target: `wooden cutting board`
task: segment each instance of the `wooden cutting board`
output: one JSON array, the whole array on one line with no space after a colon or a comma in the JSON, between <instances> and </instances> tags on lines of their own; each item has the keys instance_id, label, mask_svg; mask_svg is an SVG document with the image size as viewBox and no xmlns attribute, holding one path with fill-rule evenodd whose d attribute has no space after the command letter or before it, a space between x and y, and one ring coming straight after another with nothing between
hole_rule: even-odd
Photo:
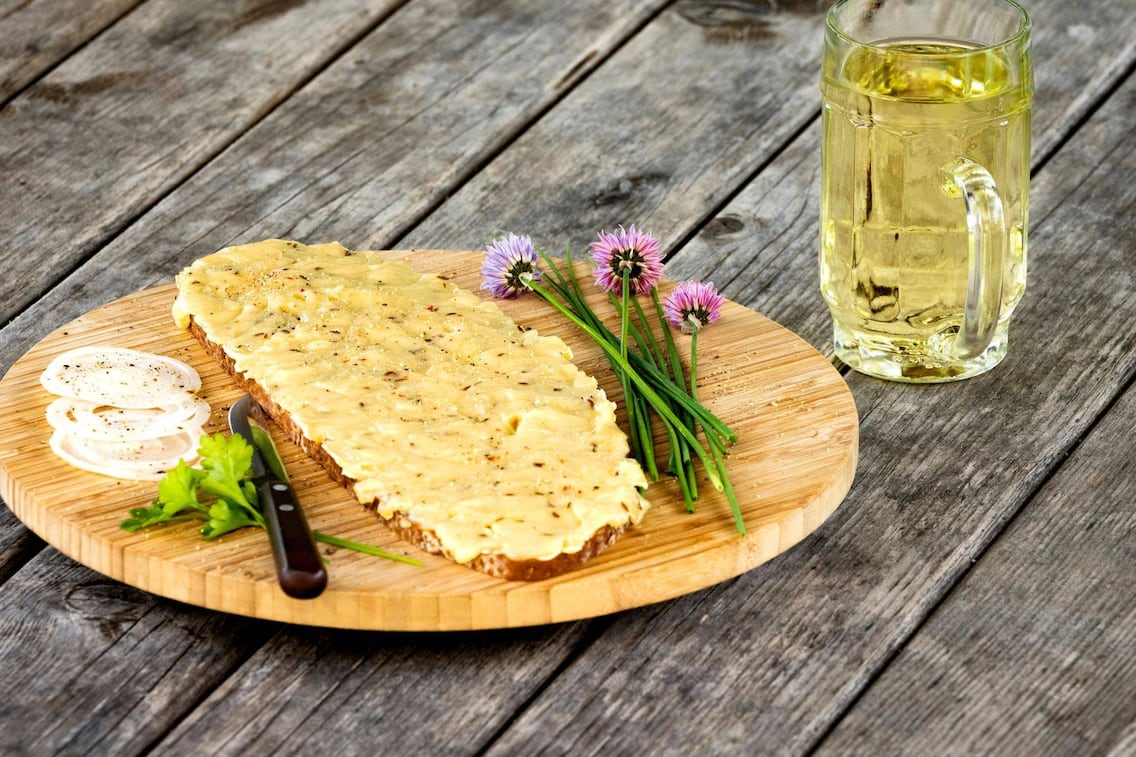
<instances>
[{"instance_id":1,"label":"wooden cutting board","mask_svg":"<svg viewBox=\"0 0 1136 757\"><path fill-rule=\"evenodd\" d=\"M118 529L130 508L147 505L156 493L155 483L121 481L76 469L53 456L44 410L53 397L38 384L38 376L55 355L79 345L115 345L169 355L193 365L203 377L202 395L213 407L208 431L227 431L224 414L240 392L188 334L175 328L169 312L176 291L172 283L127 296L90 312L50 334L13 365L0 384L0 491L13 512L45 541L86 566L135 587L190 604L263 619L331 627L396 630L456 630L544 624L606 614L680 596L743 573L783 552L819 526L836 508L851 486L857 460L858 420L846 383L826 359L800 338L753 311L729 302L720 321L699 335L700 398L741 435L727 462L749 533L739 537L724 498L702 478L696 513L686 513L674 481L661 480L647 491L653 507L642 523L579 571L534 583L502 581L421 552L396 538L301 451L277 434L277 443L313 528L419 558L424 567L405 565L344 550L325 550L330 579L327 591L315 600L292 600L278 589L266 535L251 528L206 543L192 524L168 525L133 534ZM518 323L560 336L573 348L579 367L598 377L612 399L622 403L620 391L600 351L541 300L533 296L499 303ZM477 290L482 253L457 251L396 251L388 254ZM598 289L592 305L611 313ZM688 351L687 337L678 335L680 351Z\"/></svg>"}]
</instances>

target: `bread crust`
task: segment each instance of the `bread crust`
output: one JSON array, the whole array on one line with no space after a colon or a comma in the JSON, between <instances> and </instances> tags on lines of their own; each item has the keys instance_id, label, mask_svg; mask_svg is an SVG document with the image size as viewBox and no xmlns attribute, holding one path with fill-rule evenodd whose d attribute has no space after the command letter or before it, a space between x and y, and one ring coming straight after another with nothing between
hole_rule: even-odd
<instances>
[{"instance_id":1,"label":"bread crust","mask_svg":"<svg viewBox=\"0 0 1136 757\"><path fill-rule=\"evenodd\" d=\"M237 370L234 361L221 346L213 342L191 316L188 330L208 353L286 434L288 438L323 467L332 479L354 493L354 480L344 474L337 462L316 442L307 438L288 413L277 405L263 387ZM514 560L501 554L482 554L464 565L484 573L507 580L538 581L554 577L576 569L614 543L629 525L618 528L606 524L591 536L578 552L562 553L551 559ZM398 512L387 518L377 512L378 500L361 503L398 536L427 552L452 558L444 549L435 533L412 522L406 514Z\"/></svg>"}]
</instances>

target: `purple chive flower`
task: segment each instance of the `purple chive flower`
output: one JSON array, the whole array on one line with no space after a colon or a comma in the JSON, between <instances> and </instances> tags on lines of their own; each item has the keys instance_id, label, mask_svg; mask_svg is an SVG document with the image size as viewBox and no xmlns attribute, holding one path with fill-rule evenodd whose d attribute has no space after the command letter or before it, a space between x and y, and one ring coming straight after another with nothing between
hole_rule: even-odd
<instances>
[{"instance_id":1,"label":"purple chive flower","mask_svg":"<svg viewBox=\"0 0 1136 757\"><path fill-rule=\"evenodd\" d=\"M693 280L678 284L674 290L663 298L663 307L665 316L670 323L684 332L688 333L706 326L718 320L725 300L716 290L712 282L704 282Z\"/></svg>"},{"instance_id":2,"label":"purple chive flower","mask_svg":"<svg viewBox=\"0 0 1136 757\"><path fill-rule=\"evenodd\" d=\"M647 294L663 275L663 264L658 242L648 233L637 230L633 224L627 231L621 225L617 232L598 232L599 241L589 244L595 265L594 274L598 286L617 295L622 294L622 283L624 271L628 271L630 291L636 294Z\"/></svg>"},{"instance_id":3,"label":"purple chive flower","mask_svg":"<svg viewBox=\"0 0 1136 757\"><path fill-rule=\"evenodd\" d=\"M495 297L509 298L518 296L529 290L529 282L541 280L541 273L537 267L538 255L529 236L510 233L507 237L495 241L486 247L486 255L481 269L482 281L481 289L491 291Z\"/></svg>"}]
</instances>

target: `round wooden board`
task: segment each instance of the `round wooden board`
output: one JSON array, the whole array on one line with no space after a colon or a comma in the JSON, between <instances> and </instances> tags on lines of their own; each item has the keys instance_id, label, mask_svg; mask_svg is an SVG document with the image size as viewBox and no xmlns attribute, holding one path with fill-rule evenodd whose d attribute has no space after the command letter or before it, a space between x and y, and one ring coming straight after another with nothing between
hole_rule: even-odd
<instances>
[{"instance_id":1,"label":"round wooden board","mask_svg":"<svg viewBox=\"0 0 1136 757\"><path fill-rule=\"evenodd\" d=\"M502 581L419 551L394 536L299 449L277 435L277 442L313 528L420 558L425 567L408 566L344 550L328 552L329 588L316 600L292 600L278 589L268 543L263 532L249 528L206 543L191 523L127 533L118 527L130 508L150 503L156 485L109 478L69 467L50 452L44 410L52 398L37 378L52 357L75 346L101 344L128 347L177 357L199 369L203 395L213 408L209 431L227 431L224 414L240 392L189 334L175 328L169 312L176 290L172 282L128 296L90 312L50 334L13 365L0 384L0 491L13 512L45 541L86 566L143 590L206 608L282 622L357 629L408 630L482 629L552 623L606 614L677 597L740 574L780 554L819 526L836 508L851 486L857 460L858 418L848 387L826 359L800 338L755 312L729 302L720 322L702 332L699 342L700 398L741 435L727 462L748 528L748 536L738 536L724 498L703 479L696 513L686 513L674 481L660 480L647 491L653 507L642 523L581 569L553 579L531 583ZM611 398L621 403L622 396L600 351L537 297L527 297L499 303L518 323L564 338L582 369L598 377ZM482 253L454 251L394 251L420 270L436 272L476 291ZM602 313L607 304L597 291L594 303ZM680 351L688 348L687 337L679 336Z\"/></svg>"}]
</instances>

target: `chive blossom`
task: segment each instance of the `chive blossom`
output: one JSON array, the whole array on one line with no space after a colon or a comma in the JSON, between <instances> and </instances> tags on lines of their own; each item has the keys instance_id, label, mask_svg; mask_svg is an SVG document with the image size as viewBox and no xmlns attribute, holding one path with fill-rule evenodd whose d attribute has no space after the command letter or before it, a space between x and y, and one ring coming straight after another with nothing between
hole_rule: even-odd
<instances>
[{"instance_id":1,"label":"chive blossom","mask_svg":"<svg viewBox=\"0 0 1136 757\"><path fill-rule=\"evenodd\" d=\"M495 241L486 247L486 256L481 269L482 281L481 289L490 291L494 296L505 298L515 297L529 290L531 282L541 280L541 273L537 265L538 255L529 236L511 233L506 237Z\"/></svg>"},{"instance_id":2,"label":"chive blossom","mask_svg":"<svg viewBox=\"0 0 1136 757\"><path fill-rule=\"evenodd\" d=\"M599 231L598 240L589 245L595 265L594 274L597 285L608 292L618 295L622 293L625 276L631 291L635 294L648 294L663 275L663 264L659 243L650 234L637 229L633 224L628 230L621 226L616 232Z\"/></svg>"},{"instance_id":3,"label":"chive blossom","mask_svg":"<svg viewBox=\"0 0 1136 757\"><path fill-rule=\"evenodd\" d=\"M685 333L690 333L706 326L718 320L725 300L716 290L713 283L690 280L677 285L672 292L664 297L663 306L665 317L673 326L680 329Z\"/></svg>"}]
</instances>

